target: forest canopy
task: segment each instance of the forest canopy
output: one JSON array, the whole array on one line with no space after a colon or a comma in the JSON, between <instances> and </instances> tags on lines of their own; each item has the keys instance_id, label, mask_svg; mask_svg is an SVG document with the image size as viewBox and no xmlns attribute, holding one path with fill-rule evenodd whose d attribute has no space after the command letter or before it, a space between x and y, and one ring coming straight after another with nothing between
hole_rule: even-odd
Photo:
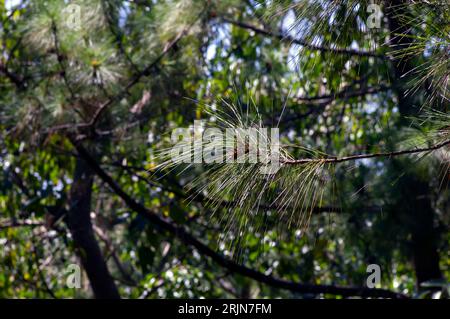
<instances>
[{"instance_id":1,"label":"forest canopy","mask_svg":"<svg viewBox=\"0 0 450 319\"><path fill-rule=\"evenodd\" d=\"M449 298L450 149L450 6L447 0L423 1L389 0L108 0L0 0L0 247L0 298L427 298Z\"/></svg>"}]
</instances>

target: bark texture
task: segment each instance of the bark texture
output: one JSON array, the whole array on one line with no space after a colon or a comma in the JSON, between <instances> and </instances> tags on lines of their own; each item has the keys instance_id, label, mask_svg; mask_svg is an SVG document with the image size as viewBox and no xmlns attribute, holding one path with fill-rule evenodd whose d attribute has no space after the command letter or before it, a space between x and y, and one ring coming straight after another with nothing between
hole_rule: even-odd
<instances>
[{"instance_id":1,"label":"bark texture","mask_svg":"<svg viewBox=\"0 0 450 319\"><path fill-rule=\"evenodd\" d=\"M94 174L85 161L81 159L77 159L76 166L73 178L73 183L70 192L70 207L67 214L66 221L74 242L79 257L86 272L95 297L99 299L116 299L120 298L119 292L109 271L98 243L95 237L90 215L91 211L91 204L92 186Z\"/></svg>"}]
</instances>

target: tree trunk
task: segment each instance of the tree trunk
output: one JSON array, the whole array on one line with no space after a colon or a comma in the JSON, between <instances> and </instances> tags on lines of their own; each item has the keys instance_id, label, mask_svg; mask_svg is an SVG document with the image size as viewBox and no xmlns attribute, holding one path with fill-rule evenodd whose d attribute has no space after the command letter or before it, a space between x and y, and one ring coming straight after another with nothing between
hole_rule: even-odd
<instances>
[{"instance_id":1,"label":"tree trunk","mask_svg":"<svg viewBox=\"0 0 450 319\"><path fill-rule=\"evenodd\" d=\"M442 278L442 274L439 266L439 255L436 244L436 233L433 225L434 217L434 211L431 202L431 191L429 183L413 172L410 171L403 176L404 182L401 183L402 202L402 220L409 221L404 224L412 238L410 242L413 262L416 275L416 283L419 289L421 283L429 280ZM413 107L418 105L417 95L407 95L406 92L412 72L414 66L407 60L403 59L392 63L394 74L394 88L397 94L399 111L402 116L401 124L408 125L406 120L408 116L417 114L420 109ZM403 13L405 9L402 5L408 6L408 1L400 0L391 0L386 2L385 10L389 25L388 26L390 31L393 35L390 43L394 46L394 50L405 49L414 43L411 37L394 36L396 34L409 34L408 26L405 26L399 18L399 14ZM399 175L408 170L404 166L399 168ZM424 92L419 90L419 94Z\"/></svg>"},{"instance_id":2,"label":"tree trunk","mask_svg":"<svg viewBox=\"0 0 450 319\"><path fill-rule=\"evenodd\" d=\"M439 256L436 244L438 235L433 223L434 219L434 210L431 204L430 195L432 191L428 181L419 175L410 170L397 183L397 187L395 190L399 192L399 199L396 205L398 212L399 220L406 229L406 235L409 235L408 245L411 254L416 276L416 280L418 287L424 282L429 280L442 278L441 271L439 265ZM396 162L394 164L399 174L406 171L405 162Z\"/></svg>"},{"instance_id":3,"label":"tree trunk","mask_svg":"<svg viewBox=\"0 0 450 319\"><path fill-rule=\"evenodd\" d=\"M119 299L120 297L118 290L109 272L100 248L94 234L90 216L92 186L94 174L86 163L81 159L77 159L72 186L70 192L70 207L67 215L66 222L70 231L79 257L89 279L95 298L102 299Z\"/></svg>"}]
</instances>

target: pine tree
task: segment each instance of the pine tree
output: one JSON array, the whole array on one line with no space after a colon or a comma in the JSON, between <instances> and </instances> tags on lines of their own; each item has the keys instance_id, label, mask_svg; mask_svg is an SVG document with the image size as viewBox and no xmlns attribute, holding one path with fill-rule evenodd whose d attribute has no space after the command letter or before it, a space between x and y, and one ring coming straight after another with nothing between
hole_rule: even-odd
<instances>
[{"instance_id":1,"label":"pine tree","mask_svg":"<svg viewBox=\"0 0 450 319\"><path fill-rule=\"evenodd\" d=\"M405 297L390 290L340 287L358 285L366 263L382 263L387 268L382 287L413 295L412 269L416 280L416 292L437 290L448 273L442 266L448 246L449 112L449 9L447 1L358 1L348 0L307 1L169 0L165 1L41 0L0 3L2 54L0 58L0 124L2 135L0 208L0 237L16 243L22 252L31 252L29 266L14 259L16 247L8 247L0 258L5 260L3 286L11 288L15 277L36 279L36 296L67 297L74 292L58 287L57 280L43 281L39 263L49 255L53 261L47 275L62 273L68 261L82 264L95 298L146 297L161 288L160 296L246 296L247 281L233 276L228 279L235 291L221 287L207 294L203 288L181 289L169 274L195 281L222 283L218 270L196 255L206 256L231 273L299 294L381 297ZM185 165L183 157L174 162L169 156L173 146L169 134L174 128L188 127L202 118L209 128L224 129L254 128L260 133L271 126L281 130L280 169L274 174L260 174L262 163L233 163ZM21 289L0 288L0 296L33 295L25 284ZM296 296L263 286L259 296ZM315 273L321 281L340 285L302 285L313 280ZM250 140L241 145L247 160ZM186 246L194 248L195 253L185 256ZM51 247L57 248L62 255L47 253ZM288 286L275 277L291 278ZM358 254L338 243L342 240ZM347 279L332 274L349 273ZM75 292L76 296L90 296L84 292ZM295 269L305 269L299 276Z\"/></svg>"}]
</instances>

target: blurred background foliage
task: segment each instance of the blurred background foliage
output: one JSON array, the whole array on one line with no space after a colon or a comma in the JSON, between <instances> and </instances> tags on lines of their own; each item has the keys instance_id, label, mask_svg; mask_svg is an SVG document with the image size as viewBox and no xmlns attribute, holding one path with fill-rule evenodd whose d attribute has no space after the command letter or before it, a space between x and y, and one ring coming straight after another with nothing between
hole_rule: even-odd
<instances>
[{"instance_id":1,"label":"blurred background foliage","mask_svg":"<svg viewBox=\"0 0 450 319\"><path fill-rule=\"evenodd\" d=\"M287 227L277 214L269 211L243 234L226 228L222 222L232 215L226 208L212 213L203 197L190 199L184 186L201 172L202 167L193 167L180 174L155 172L157 151L168 146L168 134L173 128L191 126L195 120L207 117L203 104L227 111L225 100L247 110L251 98L268 127L279 121L283 143L314 149L335 156L403 149L411 131L426 133L429 127L426 121L418 127L412 117L421 115L429 107L448 115L449 10L447 1L382 1L381 28L368 29L366 23L370 13L365 10L370 1L264 1L248 0L12 1L0 0L0 116L0 298L91 298L90 276L83 271L81 290L66 287L67 267L87 258L73 234L80 199L88 205L88 216L100 250L121 298L341 298L337 295L302 293L272 287L215 264L211 259L133 211L99 178L94 176L86 196L76 199L77 171L82 165L70 138L80 140L110 176L139 203L185 229L217 252L261 273L294 282L316 285L366 286L368 264L380 264L382 272L380 287L415 297L448 297L447 284L449 276L449 231L448 148L430 156L362 160L336 166L319 206L328 207L312 214L308 228ZM298 157L302 154L294 146L291 153ZM81 8L79 16L73 6Z\"/></svg>"}]
</instances>

